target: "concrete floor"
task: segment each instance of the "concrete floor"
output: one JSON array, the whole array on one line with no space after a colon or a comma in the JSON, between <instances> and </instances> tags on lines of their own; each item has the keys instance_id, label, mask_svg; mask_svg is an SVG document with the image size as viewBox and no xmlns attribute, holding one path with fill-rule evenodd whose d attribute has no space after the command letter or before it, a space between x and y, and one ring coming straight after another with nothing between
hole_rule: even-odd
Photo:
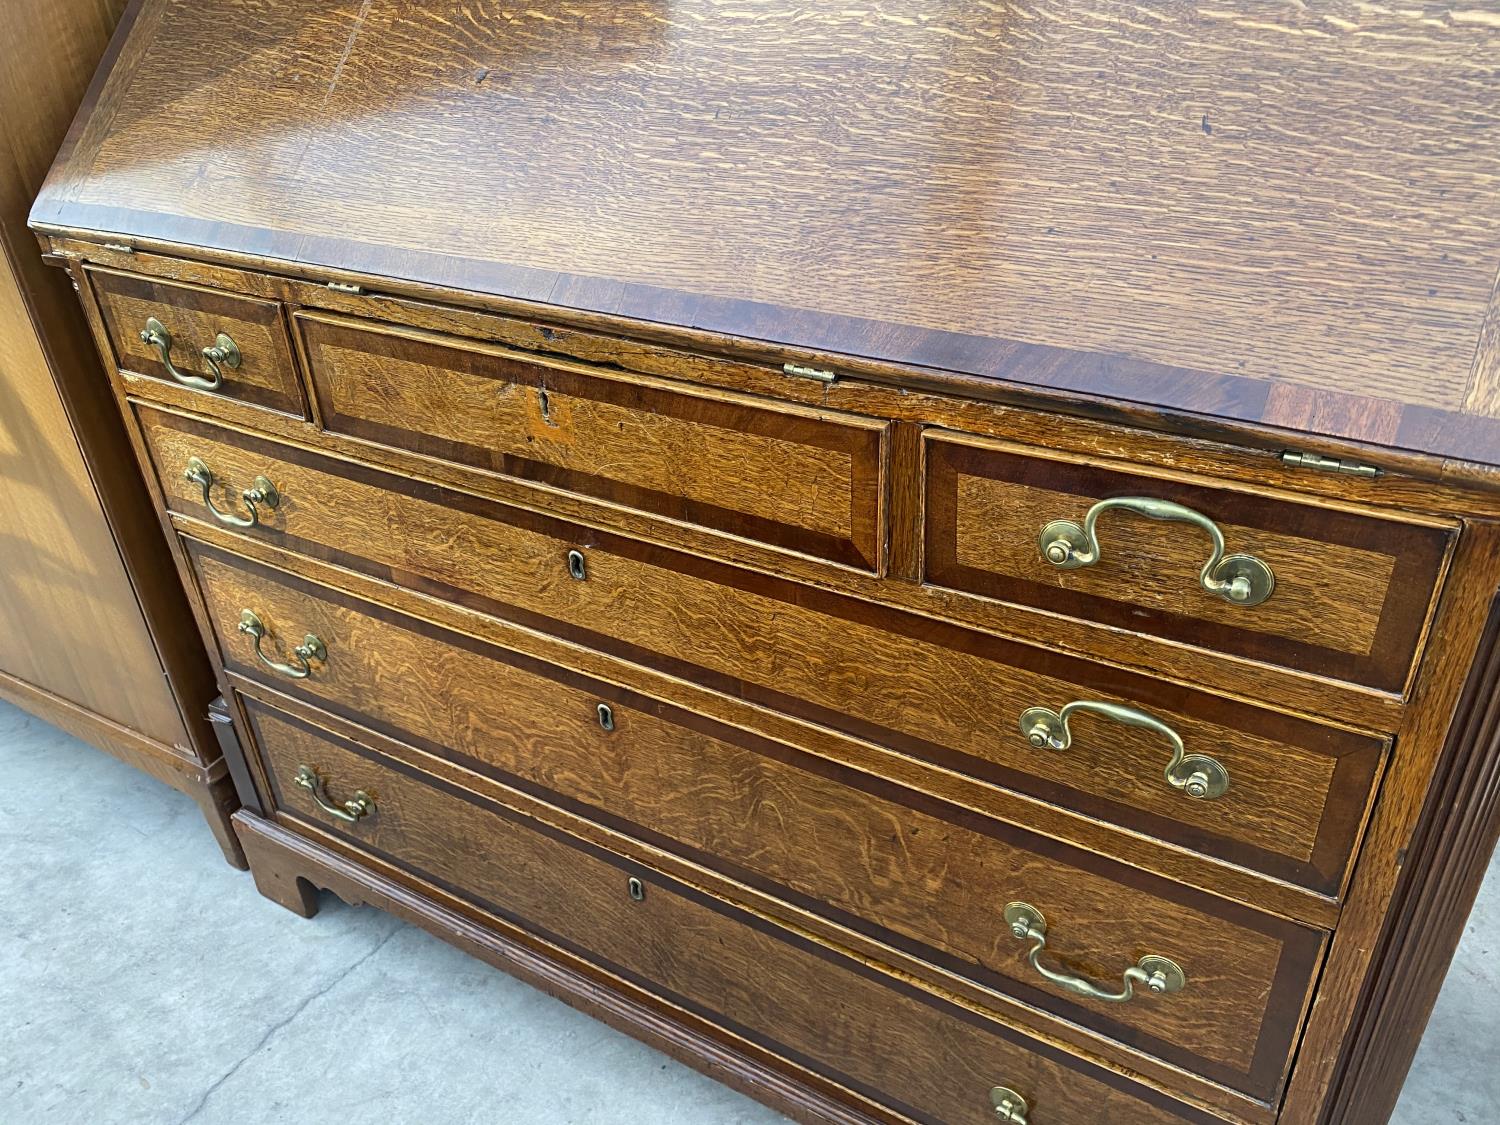
<instances>
[{"instance_id":1,"label":"concrete floor","mask_svg":"<svg viewBox=\"0 0 1500 1125\"><path fill-rule=\"evenodd\" d=\"M431 1125L771 1125L783 1118L405 924L373 910L353 910L330 898L313 921L305 921L259 897L248 876L228 868L190 800L0 702L0 1123L197 1123L201 1125L318 1125L331 1119ZM1490 1125L1500 1121L1500 1007L1493 1000L1500 988L1500 868L1493 867L1396 1115L1397 1125Z\"/></svg>"}]
</instances>

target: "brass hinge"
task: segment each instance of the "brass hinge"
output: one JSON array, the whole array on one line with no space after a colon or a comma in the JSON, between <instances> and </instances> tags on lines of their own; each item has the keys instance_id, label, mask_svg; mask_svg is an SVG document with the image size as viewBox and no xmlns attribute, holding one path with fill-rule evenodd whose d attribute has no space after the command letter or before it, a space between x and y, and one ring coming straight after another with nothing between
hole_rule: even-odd
<instances>
[{"instance_id":1,"label":"brass hinge","mask_svg":"<svg viewBox=\"0 0 1500 1125\"><path fill-rule=\"evenodd\" d=\"M1346 475L1369 479L1379 477L1382 473L1381 469L1373 465L1327 457L1318 454L1295 451L1285 451L1280 454L1281 461L1289 467L1310 469L1316 471Z\"/></svg>"},{"instance_id":2,"label":"brass hinge","mask_svg":"<svg viewBox=\"0 0 1500 1125\"><path fill-rule=\"evenodd\" d=\"M838 378L837 374L831 370L817 369L788 362L783 365L784 373L791 376L816 380L824 383L831 384Z\"/></svg>"},{"instance_id":3,"label":"brass hinge","mask_svg":"<svg viewBox=\"0 0 1500 1125\"><path fill-rule=\"evenodd\" d=\"M363 287L356 284L334 281L326 282L326 287L336 292L354 295L360 295L364 293Z\"/></svg>"}]
</instances>

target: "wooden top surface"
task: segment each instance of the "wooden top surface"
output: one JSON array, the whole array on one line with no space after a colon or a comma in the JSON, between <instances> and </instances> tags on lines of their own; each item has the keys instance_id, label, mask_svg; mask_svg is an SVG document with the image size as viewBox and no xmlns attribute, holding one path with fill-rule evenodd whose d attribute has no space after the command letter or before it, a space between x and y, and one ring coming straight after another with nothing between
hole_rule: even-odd
<instances>
[{"instance_id":1,"label":"wooden top surface","mask_svg":"<svg viewBox=\"0 0 1500 1125\"><path fill-rule=\"evenodd\" d=\"M1493 5L1388 7L1354 2L1115 3L1110 0L801 0L583 0L523 7L471 0L140 0L31 217L35 225L177 242L966 373L1500 465L1500 10Z\"/></svg>"}]
</instances>

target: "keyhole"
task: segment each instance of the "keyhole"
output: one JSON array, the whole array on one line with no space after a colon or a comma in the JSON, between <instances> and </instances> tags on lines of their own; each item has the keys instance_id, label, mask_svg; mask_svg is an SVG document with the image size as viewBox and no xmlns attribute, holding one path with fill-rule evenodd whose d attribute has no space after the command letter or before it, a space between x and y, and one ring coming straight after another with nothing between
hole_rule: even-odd
<instances>
[{"instance_id":1,"label":"keyhole","mask_svg":"<svg viewBox=\"0 0 1500 1125\"><path fill-rule=\"evenodd\" d=\"M638 878L634 877L629 877L627 884L628 892L632 900L639 902L644 900L645 896L645 887L642 881Z\"/></svg>"},{"instance_id":2,"label":"keyhole","mask_svg":"<svg viewBox=\"0 0 1500 1125\"><path fill-rule=\"evenodd\" d=\"M615 728L615 718L611 707L605 703L599 703L597 706L597 714L599 723L602 729L606 731L613 731Z\"/></svg>"},{"instance_id":3,"label":"keyhole","mask_svg":"<svg viewBox=\"0 0 1500 1125\"><path fill-rule=\"evenodd\" d=\"M550 397L548 391L542 387L537 390L537 398L541 416L544 422L548 425L555 425L552 419L550 411Z\"/></svg>"},{"instance_id":4,"label":"keyhole","mask_svg":"<svg viewBox=\"0 0 1500 1125\"><path fill-rule=\"evenodd\" d=\"M584 555L580 551L573 549L568 552L567 559L568 570L572 578L579 581L586 580L587 575Z\"/></svg>"}]
</instances>

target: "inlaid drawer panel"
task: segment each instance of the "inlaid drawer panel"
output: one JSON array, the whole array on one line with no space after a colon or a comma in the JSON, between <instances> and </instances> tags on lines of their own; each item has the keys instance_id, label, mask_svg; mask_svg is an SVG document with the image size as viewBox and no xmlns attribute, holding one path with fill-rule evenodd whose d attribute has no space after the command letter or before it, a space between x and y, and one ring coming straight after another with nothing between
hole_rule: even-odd
<instances>
[{"instance_id":1,"label":"inlaid drawer panel","mask_svg":"<svg viewBox=\"0 0 1500 1125\"><path fill-rule=\"evenodd\" d=\"M172 510L205 519L201 488L183 478L183 467L196 456L239 490L263 473L280 490L280 503L251 534L300 552L557 634L858 735L924 760L1334 895L1339 889L1383 759L1385 742L1145 677L566 523L429 484L145 408L140 412ZM1229 787L1215 799L1195 799L1166 777L1176 736L1187 754L1218 764ZM1103 703L1145 714L1170 728L1133 725L1098 709L1073 709L1068 751L1032 745L1040 710L1056 719L1073 702ZM1173 777L1184 783L1199 771L1185 761Z\"/></svg>"},{"instance_id":2,"label":"inlaid drawer panel","mask_svg":"<svg viewBox=\"0 0 1500 1125\"><path fill-rule=\"evenodd\" d=\"M193 550L227 667L362 724L754 884L926 959L1263 1098L1278 1084L1322 939L1320 933L953 807L866 774L378 606L195 544ZM1129 1001L1089 999L1043 979L1025 958L1030 944L1010 932L1002 913L1009 900L1032 903L1050 920L1044 963L1094 978L1104 992L1120 993L1123 969L1152 954L1167 957L1187 971L1189 986L1168 996L1137 989ZM270 672L240 624L248 608L267 630L258 651L292 671ZM309 635L319 638L323 659L286 656Z\"/></svg>"},{"instance_id":3,"label":"inlaid drawer panel","mask_svg":"<svg viewBox=\"0 0 1500 1125\"><path fill-rule=\"evenodd\" d=\"M88 275L98 301L115 364L119 369L177 383L202 392L300 417L306 414L304 396L293 359L283 308L279 302L103 269L89 269Z\"/></svg>"},{"instance_id":4,"label":"inlaid drawer panel","mask_svg":"<svg viewBox=\"0 0 1500 1125\"><path fill-rule=\"evenodd\" d=\"M932 583L1394 692L1404 691L1452 536L1451 528L1122 471L965 435L934 431L926 440L926 579ZM1222 563L1204 572L1215 553L1215 528L1223 539ZM1086 533L1093 515L1093 543Z\"/></svg>"},{"instance_id":5,"label":"inlaid drawer panel","mask_svg":"<svg viewBox=\"0 0 1500 1125\"><path fill-rule=\"evenodd\" d=\"M326 428L362 439L529 480L862 568L878 568L883 539L881 491L886 422L639 376L629 379L561 360L549 364L521 353L459 339L322 315L302 314L296 318L309 358L311 383Z\"/></svg>"},{"instance_id":6,"label":"inlaid drawer panel","mask_svg":"<svg viewBox=\"0 0 1500 1125\"><path fill-rule=\"evenodd\" d=\"M1116 1125L1217 1120L1131 1083L1120 1075L1067 1054L649 869L524 818L501 803L450 785L247 699L256 737L281 813L343 837L553 944L729 1030L919 1121L982 1125L996 1120L990 1091L1003 1086L1023 1094L1035 1124L1107 1120ZM337 808L363 794L368 812L352 824L319 809L312 791L296 781L300 773L318 787L318 797Z\"/></svg>"}]
</instances>

